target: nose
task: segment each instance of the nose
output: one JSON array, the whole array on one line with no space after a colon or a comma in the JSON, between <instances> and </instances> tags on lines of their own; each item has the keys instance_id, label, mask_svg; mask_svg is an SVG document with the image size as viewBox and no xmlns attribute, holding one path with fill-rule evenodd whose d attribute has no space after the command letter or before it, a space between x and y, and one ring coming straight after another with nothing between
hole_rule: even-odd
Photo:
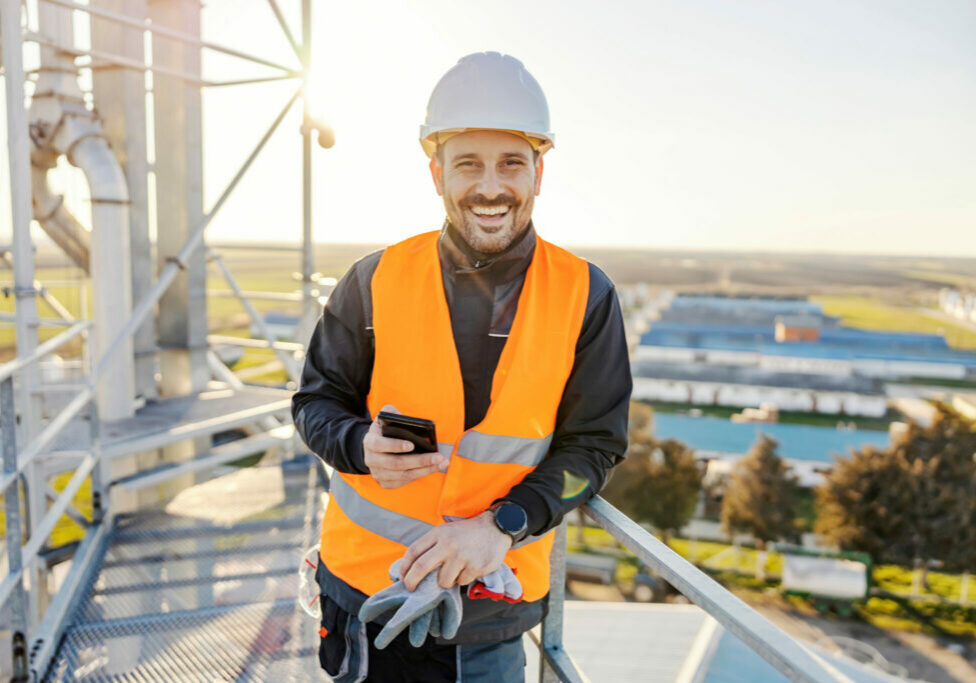
<instances>
[{"instance_id":1,"label":"nose","mask_svg":"<svg viewBox=\"0 0 976 683\"><path fill-rule=\"evenodd\" d=\"M485 170L478 184L478 192L490 200L506 192L497 171L493 166L489 165Z\"/></svg>"}]
</instances>

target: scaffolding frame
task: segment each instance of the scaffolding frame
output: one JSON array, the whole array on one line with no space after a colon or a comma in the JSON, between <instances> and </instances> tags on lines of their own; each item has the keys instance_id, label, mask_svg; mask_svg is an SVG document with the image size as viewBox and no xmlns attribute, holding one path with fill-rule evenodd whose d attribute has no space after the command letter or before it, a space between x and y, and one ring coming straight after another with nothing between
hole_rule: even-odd
<instances>
[{"instance_id":1,"label":"scaffolding frame","mask_svg":"<svg viewBox=\"0 0 976 683\"><path fill-rule=\"evenodd\" d=\"M3 465L0 493L5 494L8 570L0 585L0 602L11 616L14 678L43 677L53 658L78 591L95 571L113 520L109 488L156 481L160 473L137 473L136 477L111 481L106 467L110 459L100 445L95 389L108 363L147 318L202 241L206 229L302 93L308 75L311 43L310 0L301 0L302 44L296 42L275 0L266 0L302 67L299 71L183 33L68 0L40 0L203 49L210 49L283 71L270 79L301 78L302 86L293 94L214 203L133 310L124 327L91 366L91 371L79 390L58 416L40 429L37 395L29 389L37 384L40 360L91 328L91 322L81 319L50 341L38 345L37 296L42 295L35 281L30 235L31 208L27 125L23 103L21 0L0 0L0 25L7 98L7 132L10 155L14 237L12 248L19 358L0 367L0 399ZM587 515L790 679L820 683L845 679L835 670L599 497L583 508ZM72 497L89 474L92 478L94 517L77 549L67 577L51 604L40 614L24 584L59 516L69 509ZM550 611L543 623L540 645L540 681L584 681L562 643L566 543L565 524L557 530L552 559ZM79 459L67 488L56 494L40 486L34 467L62 431L88 407L90 447L74 453ZM302 125L302 304L305 315L317 305L311 223L311 125ZM268 77L209 83L194 76L98 51L78 51L68 46L54 45L72 54L142 71L155 71L203 87L265 82ZM232 289L260 329L263 344L282 355L294 349L276 340L218 257L217 263ZM20 482L24 480L26 496L53 497L53 504L40 519L30 519L28 543L23 544ZM17 449L17 413L15 403L19 403L25 446ZM14 377L20 378L21 401L15 401ZM26 34L28 40L51 45L42 35ZM308 101L303 98L303 121L309 121ZM225 365L222 377L234 384ZM294 378L297 369L285 363ZM221 363L211 352L208 361Z\"/></svg>"}]
</instances>

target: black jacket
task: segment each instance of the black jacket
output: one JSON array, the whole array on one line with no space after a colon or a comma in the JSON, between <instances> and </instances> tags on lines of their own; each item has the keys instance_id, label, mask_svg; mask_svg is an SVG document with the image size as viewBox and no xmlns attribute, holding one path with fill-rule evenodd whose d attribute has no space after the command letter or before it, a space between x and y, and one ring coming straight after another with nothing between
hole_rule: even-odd
<instances>
[{"instance_id":1,"label":"black jacket","mask_svg":"<svg viewBox=\"0 0 976 683\"><path fill-rule=\"evenodd\" d=\"M612 283L600 269L590 263L588 300L573 367L560 403L549 457L503 498L520 504L527 512L529 533L541 533L559 524L563 516L600 490L610 469L624 456L631 377L622 317ZM310 341L300 389L293 397L292 411L296 427L310 449L339 472L368 474L363 458L362 440L371 422L365 402L370 388L374 351L370 284L382 251L360 259L336 286ZM466 429L478 424L487 412L492 377L514 318L525 274L535 249L535 232L532 226L502 254L487 258L471 250L452 226L446 223L438 245L445 290L463 379ZM505 639L530 628L542 617L544 602L509 605L505 603L477 604L465 600L465 619L455 643ZM345 609L353 612L364 597L326 570L320 573L324 591L336 598ZM584 495L572 495L582 482L587 483Z\"/></svg>"}]
</instances>

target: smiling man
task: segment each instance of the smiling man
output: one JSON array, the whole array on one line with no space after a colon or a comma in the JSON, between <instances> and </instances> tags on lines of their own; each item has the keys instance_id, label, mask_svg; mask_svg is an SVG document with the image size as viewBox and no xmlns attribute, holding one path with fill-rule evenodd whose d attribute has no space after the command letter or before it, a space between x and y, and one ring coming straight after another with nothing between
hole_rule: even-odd
<instances>
[{"instance_id":1,"label":"smiling man","mask_svg":"<svg viewBox=\"0 0 976 683\"><path fill-rule=\"evenodd\" d=\"M293 399L294 422L309 448L335 469L323 523L318 578L322 594L320 663L334 681L524 681L523 633L541 620L547 605L550 548L562 517L597 492L625 451L631 377L619 305L611 282L598 268L537 236L531 218L543 177L543 156L553 145L547 104L540 86L517 59L491 52L465 56L434 87L420 136L436 192L442 197L447 216L443 229L415 236L358 261L336 287L310 342L300 390ZM412 442L384 436L376 417L383 410L434 422L438 451L416 454Z\"/></svg>"}]
</instances>

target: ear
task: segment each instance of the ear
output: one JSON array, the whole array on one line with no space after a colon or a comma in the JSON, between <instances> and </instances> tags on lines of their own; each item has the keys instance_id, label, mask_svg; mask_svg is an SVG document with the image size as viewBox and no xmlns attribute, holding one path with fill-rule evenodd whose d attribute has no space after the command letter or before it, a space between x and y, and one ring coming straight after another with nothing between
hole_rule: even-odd
<instances>
[{"instance_id":1,"label":"ear","mask_svg":"<svg viewBox=\"0 0 976 683\"><path fill-rule=\"evenodd\" d=\"M437 194L443 197L442 172L442 168L435 154L430 160L429 166L431 175Z\"/></svg>"},{"instance_id":2,"label":"ear","mask_svg":"<svg viewBox=\"0 0 976 683\"><path fill-rule=\"evenodd\" d=\"M537 162L536 168L536 172L535 185L534 192L535 196L539 196L541 191L541 185L544 167L543 159L541 155L540 155Z\"/></svg>"}]
</instances>

